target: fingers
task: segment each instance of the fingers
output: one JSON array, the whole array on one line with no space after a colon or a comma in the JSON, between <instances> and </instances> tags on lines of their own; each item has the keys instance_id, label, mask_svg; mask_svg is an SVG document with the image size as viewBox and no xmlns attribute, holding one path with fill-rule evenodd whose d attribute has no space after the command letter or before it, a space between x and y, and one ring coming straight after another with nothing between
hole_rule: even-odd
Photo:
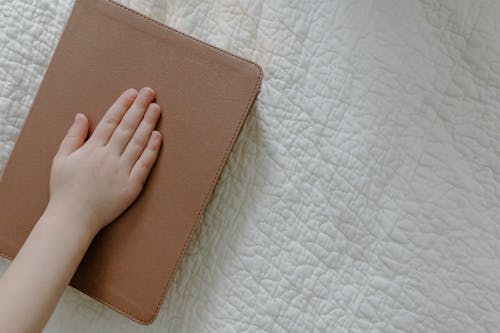
<instances>
[{"instance_id":1,"label":"fingers","mask_svg":"<svg viewBox=\"0 0 500 333\"><path fill-rule=\"evenodd\" d=\"M123 117L121 121L109 140L108 146L116 150L120 154L123 152L129 141L132 137L143 118L145 111L153 101L155 97L155 92L150 88L142 88L133 104Z\"/></svg>"},{"instance_id":2,"label":"fingers","mask_svg":"<svg viewBox=\"0 0 500 333\"><path fill-rule=\"evenodd\" d=\"M149 106L142 120L137 129L128 143L125 149L122 154L121 159L128 165L132 168L139 157L144 150L153 131L160 117L161 111L160 107L157 103L153 103L149 105Z\"/></svg>"},{"instance_id":3,"label":"fingers","mask_svg":"<svg viewBox=\"0 0 500 333\"><path fill-rule=\"evenodd\" d=\"M156 160L161 146L162 140L161 134L157 131L153 131L150 137L146 147L133 167L131 171L130 177L134 180L140 182L140 184L144 184L145 181L150 172L152 167Z\"/></svg>"},{"instance_id":4,"label":"fingers","mask_svg":"<svg viewBox=\"0 0 500 333\"><path fill-rule=\"evenodd\" d=\"M58 150L57 154L68 155L77 149L84 143L88 133L89 127L89 123L87 117L81 113L77 113L73 123L66 134L61 143Z\"/></svg>"},{"instance_id":5,"label":"fingers","mask_svg":"<svg viewBox=\"0 0 500 333\"><path fill-rule=\"evenodd\" d=\"M88 141L95 144L104 145L108 142L113 133L122 119L124 115L133 103L137 96L137 90L131 88L122 93L122 94L114 103L108 110L101 120L92 134Z\"/></svg>"}]
</instances>

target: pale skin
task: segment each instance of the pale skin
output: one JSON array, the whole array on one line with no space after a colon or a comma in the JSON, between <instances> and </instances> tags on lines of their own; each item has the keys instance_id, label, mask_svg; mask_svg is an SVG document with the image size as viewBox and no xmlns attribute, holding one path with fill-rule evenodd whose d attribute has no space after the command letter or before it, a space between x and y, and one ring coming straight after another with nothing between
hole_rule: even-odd
<instances>
[{"instance_id":1,"label":"pale skin","mask_svg":"<svg viewBox=\"0 0 500 333\"><path fill-rule=\"evenodd\" d=\"M73 123L66 134L52 162L50 177L50 200L45 210L17 255L0 280L0 326L3 333L27 333L40 332L46 324L87 249L98 232L122 213L137 197L142 190L146 179L157 158L163 137L155 128L160 117L161 107L154 102L155 92L147 86L138 92L134 89L128 89L111 106L88 139L89 121L85 115L77 114Z\"/></svg>"}]
</instances>

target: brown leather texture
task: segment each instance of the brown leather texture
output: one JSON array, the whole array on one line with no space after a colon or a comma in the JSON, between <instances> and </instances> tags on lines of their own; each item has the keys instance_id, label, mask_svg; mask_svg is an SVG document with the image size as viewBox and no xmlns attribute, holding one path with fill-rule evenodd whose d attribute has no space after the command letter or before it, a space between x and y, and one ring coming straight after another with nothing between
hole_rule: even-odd
<instances>
[{"instance_id":1,"label":"brown leather texture","mask_svg":"<svg viewBox=\"0 0 500 333\"><path fill-rule=\"evenodd\" d=\"M155 319L190 239L209 199L251 106L259 91L263 73L258 65L183 34L109 0L77 0L7 165L0 183L0 253L9 259L14 257L43 211L49 199L49 173L52 159L76 112L87 114L92 130L115 99L127 88L149 86L157 91L157 102L164 108L158 128L165 138L157 161L139 198L118 218L96 236L71 282L72 286L136 321L145 325Z\"/></svg>"}]
</instances>

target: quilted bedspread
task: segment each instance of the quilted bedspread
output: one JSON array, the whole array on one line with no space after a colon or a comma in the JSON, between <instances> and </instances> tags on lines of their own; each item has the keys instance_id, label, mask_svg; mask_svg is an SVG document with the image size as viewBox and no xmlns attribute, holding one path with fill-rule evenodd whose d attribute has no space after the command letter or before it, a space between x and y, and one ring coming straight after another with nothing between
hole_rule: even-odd
<instances>
[{"instance_id":1,"label":"quilted bedspread","mask_svg":"<svg viewBox=\"0 0 500 333\"><path fill-rule=\"evenodd\" d=\"M213 0L121 0L120 2L144 14L194 36L261 64L265 73L263 87L155 323L150 326L140 326L73 289L68 287L44 332L493 332L500 328L500 2L495 0ZM0 0L0 171L5 166L70 12L73 0ZM8 267L8 260L0 260L0 274Z\"/></svg>"}]
</instances>

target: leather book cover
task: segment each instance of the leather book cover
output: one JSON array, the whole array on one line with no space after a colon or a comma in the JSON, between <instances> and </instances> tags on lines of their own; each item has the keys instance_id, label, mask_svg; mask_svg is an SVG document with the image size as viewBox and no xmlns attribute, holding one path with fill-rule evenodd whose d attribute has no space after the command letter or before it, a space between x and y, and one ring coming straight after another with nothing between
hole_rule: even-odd
<instances>
[{"instance_id":1,"label":"leather book cover","mask_svg":"<svg viewBox=\"0 0 500 333\"><path fill-rule=\"evenodd\" d=\"M195 228L215 186L248 112L260 89L262 71L258 65L200 41L150 19L110 0L76 0L66 26L3 174L0 184L0 254L13 259L43 211L49 199L49 176L51 161L76 112L86 113L92 130L115 99L127 88L149 86L155 90L163 112L157 128L164 136L162 149L140 196L125 212L96 236L72 280L70 285L141 324L151 323L156 316Z\"/></svg>"}]
</instances>

